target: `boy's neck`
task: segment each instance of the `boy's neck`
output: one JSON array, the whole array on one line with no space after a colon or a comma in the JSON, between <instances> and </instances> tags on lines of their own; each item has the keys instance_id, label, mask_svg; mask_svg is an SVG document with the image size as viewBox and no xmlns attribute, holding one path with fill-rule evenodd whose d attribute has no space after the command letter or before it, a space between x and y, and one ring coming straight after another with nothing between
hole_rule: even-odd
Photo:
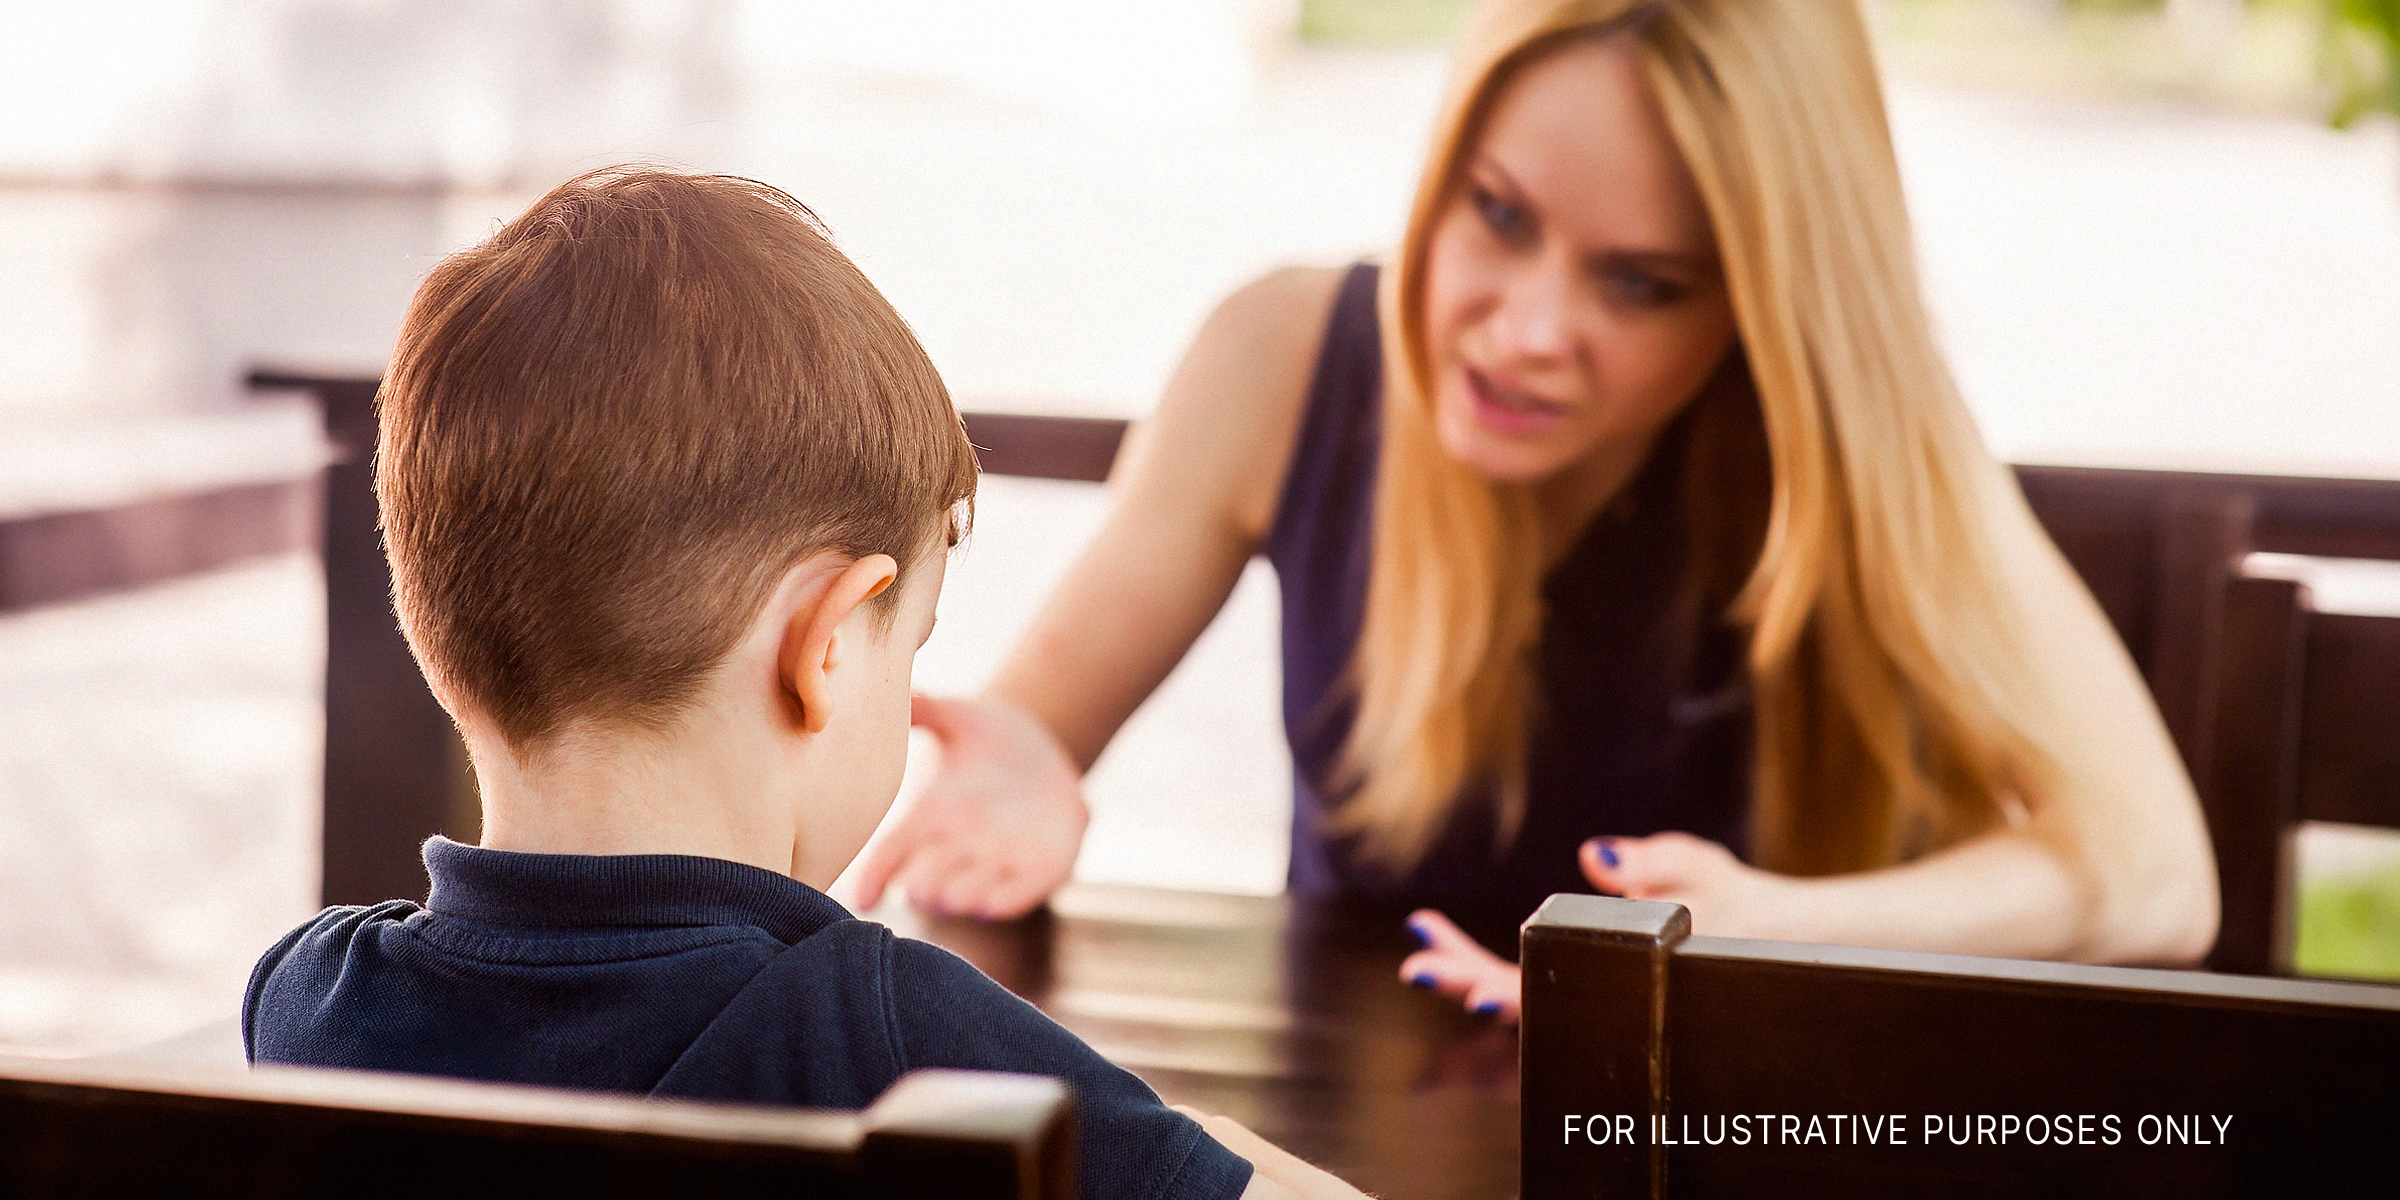
<instances>
[{"instance_id":1,"label":"boy's neck","mask_svg":"<svg viewBox=\"0 0 2400 1200\"><path fill-rule=\"evenodd\" d=\"M799 836L794 807L765 747L739 745L736 731L719 725L712 733L688 730L666 737L620 732L586 732L563 737L529 759L521 759L496 740L468 731L483 808L483 847L524 852L591 855L685 854L740 862L795 876ZM831 880L801 880L822 890Z\"/></svg>"}]
</instances>

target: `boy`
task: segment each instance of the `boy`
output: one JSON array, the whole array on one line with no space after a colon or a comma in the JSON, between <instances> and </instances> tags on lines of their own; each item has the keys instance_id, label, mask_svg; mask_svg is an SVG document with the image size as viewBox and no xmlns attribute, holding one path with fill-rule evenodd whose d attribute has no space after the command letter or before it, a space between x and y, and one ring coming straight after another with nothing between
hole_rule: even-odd
<instances>
[{"instance_id":1,"label":"boy","mask_svg":"<svg viewBox=\"0 0 2400 1200\"><path fill-rule=\"evenodd\" d=\"M857 920L823 894L888 809L904 766L912 655L931 630L944 560L976 486L976 462L939 377L900 318L791 197L752 181L611 168L565 183L483 244L439 263L414 298L382 394L377 483L399 617L429 682L466 737L485 804L482 846L428 842L429 901L327 910L267 952L244 1000L250 1058L666 1095L861 1108L910 1067L949 1066L1057 1074L1077 1091L1084 1196L1357 1195L1217 1117L1208 1126L1245 1149L1260 1173L1135 1079L950 954Z\"/></svg>"}]
</instances>

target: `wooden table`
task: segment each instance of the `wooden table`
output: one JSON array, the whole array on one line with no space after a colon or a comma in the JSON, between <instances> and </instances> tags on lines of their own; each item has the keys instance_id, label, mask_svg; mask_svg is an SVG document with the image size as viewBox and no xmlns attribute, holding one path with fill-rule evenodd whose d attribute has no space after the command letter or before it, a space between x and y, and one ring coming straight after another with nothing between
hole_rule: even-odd
<instances>
[{"instance_id":1,"label":"wooden table","mask_svg":"<svg viewBox=\"0 0 2400 1200\"><path fill-rule=\"evenodd\" d=\"M1283 1147L1388 1200L1489 1199L1516 1195L1519 1171L1518 1043L1515 1027L1464 1012L1456 1002L1408 987L1397 979L1398 964L1414 946L1400 910L1282 898L1258 898L1079 884L1060 894L1050 909L1007 924L926 918L889 906L870 916L957 952L1154 1086L1168 1100L1231 1116ZM1487 941L1505 932L1481 927Z\"/></svg>"}]
</instances>

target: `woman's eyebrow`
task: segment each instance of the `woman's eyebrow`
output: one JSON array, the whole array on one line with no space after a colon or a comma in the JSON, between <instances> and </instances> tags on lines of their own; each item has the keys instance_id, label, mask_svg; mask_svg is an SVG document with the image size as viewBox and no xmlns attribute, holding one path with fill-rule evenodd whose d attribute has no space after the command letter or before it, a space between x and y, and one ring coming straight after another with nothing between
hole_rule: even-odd
<instances>
[{"instance_id":1,"label":"woman's eyebrow","mask_svg":"<svg viewBox=\"0 0 2400 1200\"><path fill-rule=\"evenodd\" d=\"M1720 264L1712 253L1684 253L1675 251L1632 248L1611 248L1589 254L1586 259L1587 268L1597 271L1627 268L1707 275L1719 272ZM1462 176L1484 173L1491 175L1497 191L1506 193L1510 202L1537 218L1541 210L1511 173L1486 151L1479 150L1472 155Z\"/></svg>"},{"instance_id":2,"label":"woman's eyebrow","mask_svg":"<svg viewBox=\"0 0 2400 1200\"><path fill-rule=\"evenodd\" d=\"M1487 151L1479 149L1471 156L1466 168L1461 174L1462 180L1479 173L1495 176L1496 190L1506 193L1512 202L1530 211L1534 208L1525 189L1508 170L1504 167Z\"/></svg>"},{"instance_id":3,"label":"woman's eyebrow","mask_svg":"<svg viewBox=\"0 0 2400 1200\"><path fill-rule=\"evenodd\" d=\"M1721 267L1714 255L1626 249L1612 249L1587 255L1587 265L1591 270L1600 271L1630 268L1635 270L1714 275Z\"/></svg>"}]
</instances>

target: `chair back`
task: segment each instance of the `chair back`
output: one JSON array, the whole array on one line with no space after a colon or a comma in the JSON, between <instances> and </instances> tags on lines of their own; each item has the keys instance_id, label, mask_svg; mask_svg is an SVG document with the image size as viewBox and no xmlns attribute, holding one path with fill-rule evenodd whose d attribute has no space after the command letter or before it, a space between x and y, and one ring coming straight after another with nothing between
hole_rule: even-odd
<instances>
[{"instance_id":1,"label":"chair back","mask_svg":"<svg viewBox=\"0 0 2400 1200\"><path fill-rule=\"evenodd\" d=\"M360 1072L265 1066L255 1071L158 1063L0 1060L0 1194L25 1197L134 1195L243 1197L247 1200L333 1196L516 1198L566 1194L593 1200L685 1200L780 1195L1058 1200L1074 1195L1072 1096L1055 1078L930 1070L905 1076L863 1113L847 1113L666 1100Z\"/></svg>"},{"instance_id":2,"label":"chair back","mask_svg":"<svg viewBox=\"0 0 2400 1200\"><path fill-rule=\"evenodd\" d=\"M2084 580L2141 668L2200 795L2215 848L2221 895L2220 936L2208 962L2219 971L2287 973L2295 918L2294 833L2302 819L2400 827L2400 618L2312 612L2306 588L2285 580L2247 578L2243 561L2258 552L2334 558L2400 560L2400 481L2317 479L2019 466L2017 476L2036 515Z\"/></svg>"},{"instance_id":3,"label":"chair back","mask_svg":"<svg viewBox=\"0 0 2400 1200\"><path fill-rule=\"evenodd\" d=\"M1523 926L1523 1192L1526 1200L1580 1197L2176 1196L2180 1198L2366 1194L2391 1188L2387 1143L2400 1092L2400 988L1693 937L1682 906L1594 896L1554 896Z\"/></svg>"}]
</instances>

